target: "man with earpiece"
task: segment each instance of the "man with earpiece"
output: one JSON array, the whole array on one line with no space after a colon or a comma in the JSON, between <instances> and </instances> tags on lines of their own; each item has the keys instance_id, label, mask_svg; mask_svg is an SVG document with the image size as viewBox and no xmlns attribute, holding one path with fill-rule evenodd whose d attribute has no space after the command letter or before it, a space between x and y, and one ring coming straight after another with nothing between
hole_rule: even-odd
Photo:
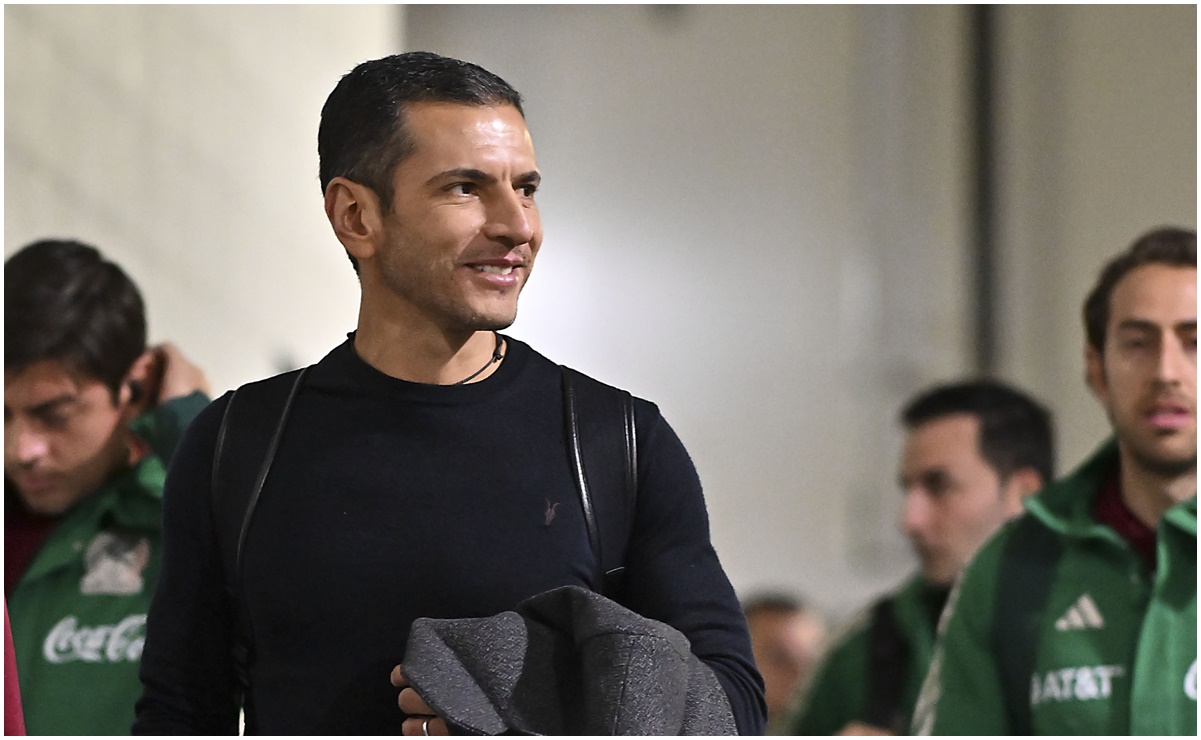
<instances>
[{"instance_id":1,"label":"man with earpiece","mask_svg":"<svg viewBox=\"0 0 1201 740\"><path fill-rule=\"evenodd\" d=\"M147 612L160 563L161 497L166 465L187 424L209 401L204 374L169 343L147 348L145 310L138 288L122 270L90 246L75 241L43 240L24 247L4 263L5 449L5 594L11 622L25 722L29 734L127 734L141 687L137 675Z\"/></svg>"}]
</instances>

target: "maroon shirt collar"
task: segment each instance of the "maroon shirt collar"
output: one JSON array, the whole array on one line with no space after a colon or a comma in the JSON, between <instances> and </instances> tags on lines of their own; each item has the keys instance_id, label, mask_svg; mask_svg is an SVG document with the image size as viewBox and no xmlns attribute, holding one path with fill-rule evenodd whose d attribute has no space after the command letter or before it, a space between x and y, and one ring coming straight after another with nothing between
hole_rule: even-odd
<instances>
[{"instance_id":1,"label":"maroon shirt collar","mask_svg":"<svg viewBox=\"0 0 1201 740\"><path fill-rule=\"evenodd\" d=\"M1129 509L1122 498L1119 471L1115 470L1103 483L1093 510L1094 517L1098 522L1111 528L1124 539L1147 564L1154 567L1156 562L1156 530L1147 526Z\"/></svg>"},{"instance_id":2,"label":"maroon shirt collar","mask_svg":"<svg viewBox=\"0 0 1201 740\"><path fill-rule=\"evenodd\" d=\"M40 516L29 511L17 499L16 493L6 489L5 496L4 519L4 544L5 596L10 595L32 562L35 556L58 524L62 521L62 517L52 517Z\"/></svg>"}]
</instances>

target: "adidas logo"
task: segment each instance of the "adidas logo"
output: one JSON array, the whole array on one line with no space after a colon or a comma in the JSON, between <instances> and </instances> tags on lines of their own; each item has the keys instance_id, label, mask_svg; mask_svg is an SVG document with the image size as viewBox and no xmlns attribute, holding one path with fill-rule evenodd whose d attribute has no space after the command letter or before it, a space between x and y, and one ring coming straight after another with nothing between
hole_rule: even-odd
<instances>
[{"instance_id":1,"label":"adidas logo","mask_svg":"<svg viewBox=\"0 0 1201 740\"><path fill-rule=\"evenodd\" d=\"M1095 629L1104 627L1104 620L1095 603L1087 593L1078 598L1074 604L1055 622L1055 628L1059 631L1065 631L1081 629Z\"/></svg>"}]
</instances>

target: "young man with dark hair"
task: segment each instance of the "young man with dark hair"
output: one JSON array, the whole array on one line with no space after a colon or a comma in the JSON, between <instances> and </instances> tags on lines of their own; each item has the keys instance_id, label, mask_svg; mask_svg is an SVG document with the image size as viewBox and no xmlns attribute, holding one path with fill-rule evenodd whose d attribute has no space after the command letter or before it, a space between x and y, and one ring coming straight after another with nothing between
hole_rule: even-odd
<instances>
[{"instance_id":1,"label":"young man with dark hair","mask_svg":"<svg viewBox=\"0 0 1201 740\"><path fill-rule=\"evenodd\" d=\"M1008 519L1020 513L1023 499L1051 479L1054 455L1051 415L1038 403L1020 391L995 381L981 380L938 386L924 392L907 405L900 416L906 432L899 479L904 499L900 526L912 542L920 563L920 573L850 622L823 662L812 685L805 692L791 727L794 734L904 734L932 654L937 622L954 579L988 537Z\"/></svg>"},{"instance_id":2,"label":"young man with dark hair","mask_svg":"<svg viewBox=\"0 0 1201 740\"><path fill-rule=\"evenodd\" d=\"M248 428L233 420L247 395L279 384L279 377L253 384L215 402L189 430L167 481L164 514L166 546L161 584L150 615L135 733L233 733L244 696L247 730L267 734L445 734L451 729L408 684L402 669L410 628L416 618L490 617L557 586L597 587L598 561L571 461L575 438L564 424L564 370L516 339L498 333L511 324L543 238L535 194L541 178L517 93L500 78L472 64L417 51L365 62L341 79L324 106L318 140L326 215L360 275L361 299L357 331L303 375L273 457L243 461L217 441ZM763 732L763 690L736 597L712 547L699 479L684 447L652 403L634 398L634 424L625 430L625 443L636 448L636 501L630 522L601 521L600 534L628 525L621 605L681 632L724 692L739 732ZM227 530L222 480L259 469L271 459L236 553L217 547ZM614 492L595 489L597 512Z\"/></svg>"},{"instance_id":3,"label":"young man with dark hair","mask_svg":"<svg viewBox=\"0 0 1201 740\"><path fill-rule=\"evenodd\" d=\"M1084 306L1087 382L1109 416L1114 436L1074 472L1027 502L1028 511L991 539L964 574L950 603L913 727L926 734L1196 735L1196 236L1193 230L1166 228L1147 233L1105 267Z\"/></svg>"},{"instance_id":4,"label":"young man with dark hair","mask_svg":"<svg viewBox=\"0 0 1201 740\"><path fill-rule=\"evenodd\" d=\"M147 349L145 313L139 290L123 271L93 248L75 241L47 240L28 245L5 262L5 593L11 621L26 724L31 734L117 734L127 732L139 686L137 675L146 615L160 560L160 498L166 463L187 424L208 401L204 376L171 345Z\"/></svg>"}]
</instances>

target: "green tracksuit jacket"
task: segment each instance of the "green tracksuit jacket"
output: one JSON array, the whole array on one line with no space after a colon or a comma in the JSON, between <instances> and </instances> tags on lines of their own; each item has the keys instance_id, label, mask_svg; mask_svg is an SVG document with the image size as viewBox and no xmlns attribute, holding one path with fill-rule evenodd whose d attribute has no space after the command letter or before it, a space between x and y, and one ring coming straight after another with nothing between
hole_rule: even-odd
<instances>
[{"instance_id":1,"label":"green tracksuit jacket","mask_svg":"<svg viewBox=\"0 0 1201 740\"><path fill-rule=\"evenodd\" d=\"M1033 733L1054 735L1197 734L1196 673L1196 498L1168 509L1158 528L1157 567L1153 572L1118 533L1096 522L1091 511L1102 484L1118 463L1117 445L1112 440L1069 477L1050 486L1027 503L1028 513L1057 534L1064 546L1038 625L1033 670L1021 692L1029 698ZM1010 523L983 548L966 570L949 604L932 667L922 692L913 727L916 734L1012 734L992 637L1000 556L1015 524Z\"/></svg>"},{"instance_id":2,"label":"green tracksuit jacket","mask_svg":"<svg viewBox=\"0 0 1201 740\"><path fill-rule=\"evenodd\" d=\"M872 609L868 608L849 624L842 637L836 640L824 658L809 686L803 692L801 703L783 728L784 734L805 735L830 735L852 721L869 722L869 686L871 671L869 652ZM899 709L906 727L933 653L935 634L939 611L945 599L946 589L932 589L919 577L914 576L886 599L891 601L898 630L908 643L908 657Z\"/></svg>"},{"instance_id":3,"label":"green tracksuit jacket","mask_svg":"<svg viewBox=\"0 0 1201 740\"><path fill-rule=\"evenodd\" d=\"M134 703L142 692L138 672L147 610L159 569L161 549L161 496L166 463L187 424L209 400L202 393L171 401L136 419L133 430L150 444L152 450L135 469L112 479L68 514L61 523L54 528L7 599L26 725L28 734L129 734L134 718ZM5 497L16 495L6 480Z\"/></svg>"}]
</instances>

